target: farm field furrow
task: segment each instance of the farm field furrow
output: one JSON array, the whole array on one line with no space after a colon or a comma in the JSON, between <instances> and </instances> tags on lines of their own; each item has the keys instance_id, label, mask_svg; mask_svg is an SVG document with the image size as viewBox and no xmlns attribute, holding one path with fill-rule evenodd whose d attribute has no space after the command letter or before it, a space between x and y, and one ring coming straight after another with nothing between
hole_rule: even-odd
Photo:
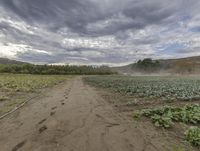
<instances>
[{"instance_id":1,"label":"farm field furrow","mask_svg":"<svg viewBox=\"0 0 200 151\"><path fill-rule=\"evenodd\" d=\"M151 106L143 105L143 109L137 110L137 104L130 106L134 109L133 114L134 119L139 121L146 120L150 119L155 126L168 130L172 130L174 126L179 125L180 135L184 137L183 141L187 141L193 146L200 148L200 126L199 128L200 120L200 106L199 102L200 98L200 77L196 76L171 76L167 77L159 76L140 76L135 77L123 76L93 76L85 78L86 82L94 86L99 87L110 90L126 97L131 97L133 101L128 103L130 104L135 101L134 97L135 98L144 102L152 102ZM156 99L157 102L161 102L158 107L153 103Z\"/></svg>"}]
</instances>

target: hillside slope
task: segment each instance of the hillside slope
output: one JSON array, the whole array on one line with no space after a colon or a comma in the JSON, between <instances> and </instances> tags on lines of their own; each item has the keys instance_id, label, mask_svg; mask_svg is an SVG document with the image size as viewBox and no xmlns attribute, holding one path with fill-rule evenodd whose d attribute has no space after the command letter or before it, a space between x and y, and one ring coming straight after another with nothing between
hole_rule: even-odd
<instances>
[{"instance_id":1,"label":"hillside slope","mask_svg":"<svg viewBox=\"0 0 200 151\"><path fill-rule=\"evenodd\" d=\"M193 57L184 58L174 59L164 59L156 60L160 62L160 67L158 71L151 73L162 73L179 74L199 74L200 72L200 56L197 56ZM123 74L129 74L144 73L149 74L149 72L144 72L137 68L136 70L136 67L137 63L133 63L125 66L118 67L114 67L112 68L113 70Z\"/></svg>"},{"instance_id":2,"label":"hillside slope","mask_svg":"<svg viewBox=\"0 0 200 151\"><path fill-rule=\"evenodd\" d=\"M0 64L8 65L13 64L25 64L25 62L18 61L14 60L12 60L5 58L0 58Z\"/></svg>"}]
</instances>

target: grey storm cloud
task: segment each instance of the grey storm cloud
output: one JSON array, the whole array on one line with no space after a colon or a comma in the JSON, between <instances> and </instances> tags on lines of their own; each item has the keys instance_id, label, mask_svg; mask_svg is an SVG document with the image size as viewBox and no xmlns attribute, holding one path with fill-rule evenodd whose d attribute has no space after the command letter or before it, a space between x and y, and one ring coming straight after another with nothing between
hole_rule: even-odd
<instances>
[{"instance_id":1,"label":"grey storm cloud","mask_svg":"<svg viewBox=\"0 0 200 151\"><path fill-rule=\"evenodd\" d=\"M99 2L96 0L31 0L3 0L2 4L8 9L14 13L18 15L29 23L38 25L42 24L51 30L55 31L67 26L74 32L77 32L81 34L95 35L108 34L114 34L120 30L135 29L139 29L143 28L148 25L153 24L159 24L168 20L184 3L179 0L175 0L171 5L169 0L162 1L158 0L125 0L122 2L118 0L104 0Z\"/></svg>"},{"instance_id":2,"label":"grey storm cloud","mask_svg":"<svg viewBox=\"0 0 200 151\"><path fill-rule=\"evenodd\" d=\"M89 64L94 63L109 63L113 64L131 62L143 56L150 56L155 55L159 51L155 49L165 44L170 45L174 36L174 41L180 40L183 44L187 41L182 37L187 36L191 37L191 41L198 41L199 32L189 31L198 26L200 18L199 12L200 8L200 2L196 0L146 0L74 0L0 0L0 47L5 49L0 55L11 55L23 60L34 62L51 63L67 63L71 61ZM178 29L182 31L177 34ZM5 44L9 45L8 49Z\"/></svg>"}]
</instances>

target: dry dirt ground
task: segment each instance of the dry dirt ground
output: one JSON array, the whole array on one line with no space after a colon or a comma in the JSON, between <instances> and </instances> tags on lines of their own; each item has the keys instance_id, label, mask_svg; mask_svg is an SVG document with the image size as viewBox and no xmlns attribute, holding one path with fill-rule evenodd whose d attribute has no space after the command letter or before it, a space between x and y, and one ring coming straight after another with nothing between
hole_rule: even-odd
<instances>
[{"instance_id":1,"label":"dry dirt ground","mask_svg":"<svg viewBox=\"0 0 200 151\"><path fill-rule=\"evenodd\" d=\"M176 151L175 148L181 146L175 140L171 140L168 136L155 129L149 122L143 123L143 125L129 117L117 111L114 106L103 99L99 94L96 89L91 87L84 83L81 77L77 77L69 82L56 86L50 90L46 91L43 95L31 101L22 108L11 115L1 120L0 121L0 151Z\"/></svg>"}]
</instances>

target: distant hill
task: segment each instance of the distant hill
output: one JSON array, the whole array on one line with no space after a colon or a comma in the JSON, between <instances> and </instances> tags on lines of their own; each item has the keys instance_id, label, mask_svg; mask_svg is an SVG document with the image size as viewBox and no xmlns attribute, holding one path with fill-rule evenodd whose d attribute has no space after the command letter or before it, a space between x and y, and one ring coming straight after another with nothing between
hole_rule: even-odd
<instances>
[{"instance_id":1,"label":"distant hill","mask_svg":"<svg viewBox=\"0 0 200 151\"><path fill-rule=\"evenodd\" d=\"M155 68L150 66L149 65L148 70L143 70L145 69L140 66L138 66L138 62L124 66L118 67L113 67L112 70L116 71L123 74L139 74L160 73L179 74L200 74L200 56L197 56L193 57L184 58L176 59L167 59L153 60L153 62L159 62L159 66L157 66L156 70L153 69Z\"/></svg>"},{"instance_id":2,"label":"distant hill","mask_svg":"<svg viewBox=\"0 0 200 151\"><path fill-rule=\"evenodd\" d=\"M27 63L19 61L7 59L8 58L0 58L0 64L8 65L15 64L19 64L17 65L22 64L27 64Z\"/></svg>"}]
</instances>

